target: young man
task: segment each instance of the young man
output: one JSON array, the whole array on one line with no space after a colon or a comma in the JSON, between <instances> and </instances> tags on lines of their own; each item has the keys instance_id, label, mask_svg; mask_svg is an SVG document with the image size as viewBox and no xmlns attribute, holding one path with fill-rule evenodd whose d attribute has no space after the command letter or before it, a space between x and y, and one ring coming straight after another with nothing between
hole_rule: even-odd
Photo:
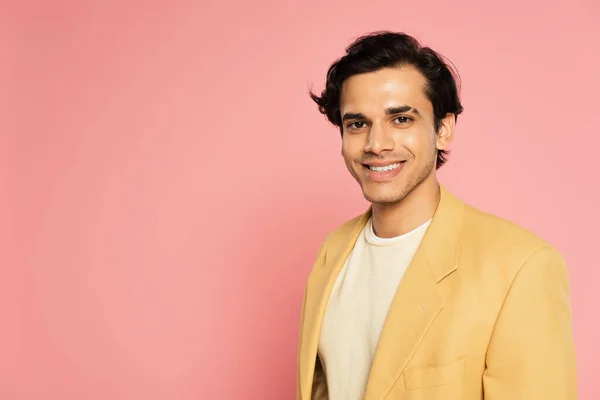
<instances>
[{"instance_id":1,"label":"young man","mask_svg":"<svg viewBox=\"0 0 600 400\"><path fill-rule=\"evenodd\" d=\"M310 94L320 110L341 132L343 157L350 174L356 179L366 199L373 204L368 211L337 228L324 240L309 278L303 303L298 366L297 399L366 400L398 399L405 400L573 400L577 397L574 347L571 323L568 273L561 255L543 240L515 224L483 212L460 201L436 180L436 170L444 164L453 136L456 120L462 109L453 72L438 54L404 33L380 32L362 37L346 49L346 54L329 68L325 90L320 95Z\"/></svg>"}]
</instances>

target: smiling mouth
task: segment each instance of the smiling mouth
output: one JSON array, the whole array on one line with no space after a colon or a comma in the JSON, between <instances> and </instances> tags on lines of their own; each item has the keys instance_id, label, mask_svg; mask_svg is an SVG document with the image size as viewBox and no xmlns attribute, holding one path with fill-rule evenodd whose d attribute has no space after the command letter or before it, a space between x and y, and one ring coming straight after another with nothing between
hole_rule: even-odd
<instances>
[{"instance_id":1,"label":"smiling mouth","mask_svg":"<svg viewBox=\"0 0 600 400\"><path fill-rule=\"evenodd\" d=\"M397 163L381 166L369 165L363 164L365 168L366 168L372 171L379 172L386 172L394 170L400 167L404 162L397 162Z\"/></svg>"}]
</instances>

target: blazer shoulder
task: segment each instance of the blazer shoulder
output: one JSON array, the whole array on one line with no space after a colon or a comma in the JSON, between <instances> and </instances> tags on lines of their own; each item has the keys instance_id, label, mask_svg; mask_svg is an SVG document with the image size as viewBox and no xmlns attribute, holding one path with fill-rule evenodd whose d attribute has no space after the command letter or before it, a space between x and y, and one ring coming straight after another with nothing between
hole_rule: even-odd
<instances>
[{"instance_id":1,"label":"blazer shoulder","mask_svg":"<svg viewBox=\"0 0 600 400\"><path fill-rule=\"evenodd\" d=\"M468 234L476 232L484 238L498 240L501 242L511 243L516 241L524 243L532 247L545 247L550 245L547 241L531 230L509 219L482 210L470 205L465 205L465 228Z\"/></svg>"},{"instance_id":2,"label":"blazer shoulder","mask_svg":"<svg viewBox=\"0 0 600 400\"><path fill-rule=\"evenodd\" d=\"M325 235L317 252L316 259L309 275L309 279L320 267L326 263L329 254L331 254L348 244L352 231L365 220L363 219L368 216L368 212L354 217L338 226Z\"/></svg>"},{"instance_id":3,"label":"blazer shoulder","mask_svg":"<svg viewBox=\"0 0 600 400\"><path fill-rule=\"evenodd\" d=\"M368 212L358 215L346 221L332 230L328 233L323 241L321 248L326 249L342 244L346 244L349 236L354 229L363 221L366 216Z\"/></svg>"},{"instance_id":4,"label":"blazer shoulder","mask_svg":"<svg viewBox=\"0 0 600 400\"><path fill-rule=\"evenodd\" d=\"M470 205L465 205L465 219L463 227L463 241L467 242L469 247L480 250L484 253L498 257L519 265L523 263L531 256L541 250L545 250L554 253L560 254L554 246L534 232L510 220L479 209Z\"/></svg>"}]
</instances>

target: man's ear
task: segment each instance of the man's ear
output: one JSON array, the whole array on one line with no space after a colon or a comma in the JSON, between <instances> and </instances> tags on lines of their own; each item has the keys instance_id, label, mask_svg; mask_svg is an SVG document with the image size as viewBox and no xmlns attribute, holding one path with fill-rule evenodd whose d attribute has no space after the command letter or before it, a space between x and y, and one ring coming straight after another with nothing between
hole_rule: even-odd
<instances>
[{"instance_id":1,"label":"man's ear","mask_svg":"<svg viewBox=\"0 0 600 400\"><path fill-rule=\"evenodd\" d=\"M450 146L453 141L454 137L454 131L456 119L456 115L449 113L441 120L436 139L436 148L439 150L447 150Z\"/></svg>"}]
</instances>

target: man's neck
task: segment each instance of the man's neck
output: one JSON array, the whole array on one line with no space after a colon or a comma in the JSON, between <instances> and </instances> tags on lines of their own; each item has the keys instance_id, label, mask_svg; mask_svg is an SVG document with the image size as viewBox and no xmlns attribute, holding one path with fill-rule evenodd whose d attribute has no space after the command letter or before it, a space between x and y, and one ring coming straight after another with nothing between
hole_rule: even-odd
<instances>
[{"instance_id":1,"label":"man's neck","mask_svg":"<svg viewBox=\"0 0 600 400\"><path fill-rule=\"evenodd\" d=\"M440 197L440 189L436 179L429 182L424 181L410 192L407 196L398 203L388 204L373 204L372 211L373 228L376 235L382 238L389 238L403 235L417 228L432 218L437 208Z\"/></svg>"}]
</instances>

